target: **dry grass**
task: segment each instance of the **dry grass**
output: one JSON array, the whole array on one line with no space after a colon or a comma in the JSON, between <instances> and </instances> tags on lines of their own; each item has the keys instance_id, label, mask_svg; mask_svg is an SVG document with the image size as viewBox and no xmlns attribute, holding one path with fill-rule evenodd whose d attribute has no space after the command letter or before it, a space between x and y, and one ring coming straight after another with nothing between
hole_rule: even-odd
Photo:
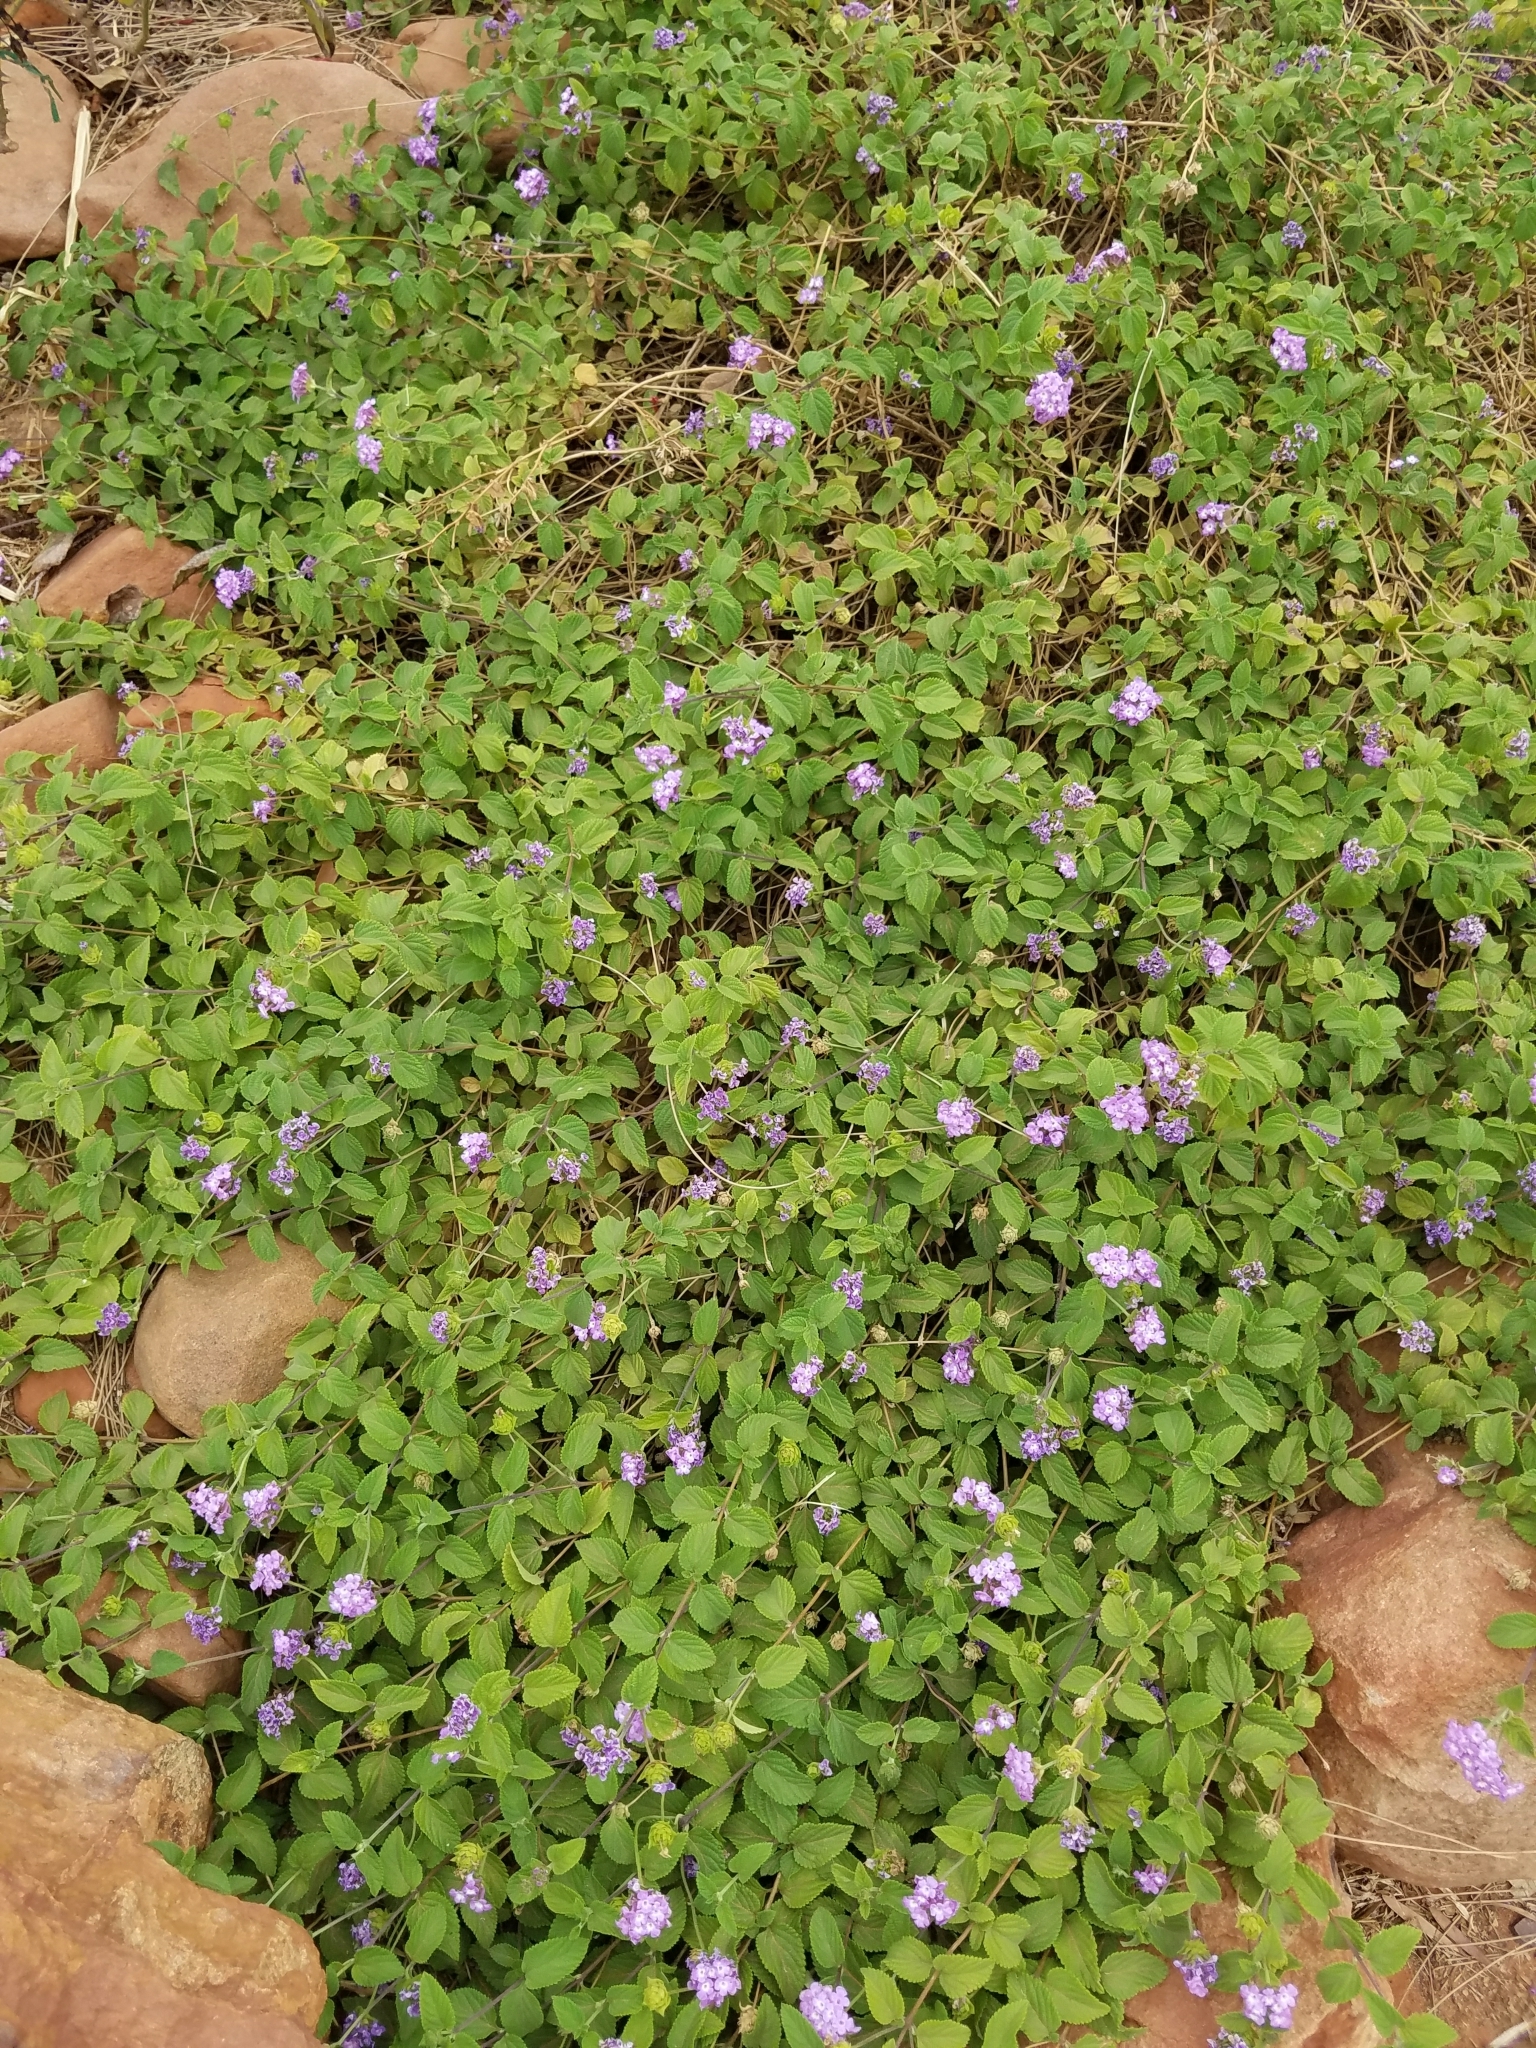
<instances>
[{"instance_id":1,"label":"dry grass","mask_svg":"<svg viewBox=\"0 0 1536 2048\"><path fill-rule=\"evenodd\" d=\"M1486 2048L1514 2028L1531 2027L1527 2040L1536 2041L1536 1885L1500 1884L1454 1889L1417 1887L1357 1865L1341 1864L1338 1875L1357 1920L1367 1934L1405 1921L1424 1936L1408 1967L1412 1988L1405 2007L1434 2013L1456 2027L1458 2048Z\"/></svg>"}]
</instances>

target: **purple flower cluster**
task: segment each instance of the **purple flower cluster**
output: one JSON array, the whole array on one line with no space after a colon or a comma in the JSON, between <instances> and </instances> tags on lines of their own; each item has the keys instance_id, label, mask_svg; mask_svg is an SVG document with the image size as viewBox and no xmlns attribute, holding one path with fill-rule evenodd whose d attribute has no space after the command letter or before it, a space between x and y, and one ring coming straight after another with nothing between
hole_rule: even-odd
<instances>
[{"instance_id":1,"label":"purple flower cluster","mask_svg":"<svg viewBox=\"0 0 1536 2048\"><path fill-rule=\"evenodd\" d=\"M981 1607L1006 1607L1022 1590L1022 1579L1010 1550L1004 1550L994 1557L978 1559L969 1566L969 1575L975 1589L974 1597Z\"/></svg>"},{"instance_id":2,"label":"purple flower cluster","mask_svg":"<svg viewBox=\"0 0 1536 2048\"><path fill-rule=\"evenodd\" d=\"M1149 1251L1108 1244L1086 1255L1088 1265L1098 1279L1107 1287L1113 1288L1130 1282L1140 1286L1161 1287L1161 1279L1156 1260Z\"/></svg>"},{"instance_id":3,"label":"purple flower cluster","mask_svg":"<svg viewBox=\"0 0 1536 2048\"><path fill-rule=\"evenodd\" d=\"M617 1919L617 1933L634 1945L662 1936L670 1929L672 1921L672 1906L665 1893L645 1888L636 1877L629 1881L628 1898Z\"/></svg>"},{"instance_id":4,"label":"purple flower cluster","mask_svg":"<svg viewBox=\"0 0 1536 2048\"><path fill-rule=\"evenodd\" d=\"M1110 706L1110 715L1119 722L1131 727L1139 726L1160 707L1163 701L1158 692L1142 676L1135 676L1125 685L1120 695Z\"/></svg>"},{"instance_id":5,"label":"purple flower cluster","mask_svg":"<svg viewBox=\"0 0 1536 2048\"><path fill-rule=\"evenodd\" d=\"M741 1981L738 1966L734 1960L718 1948L691 1954L688 1966L688 1982L700 2005L708 2010L717 2010L723 2006L727 1998L740 1993Z\"/></svg>"},{"instance_id":6,"label":"purple flower cluster","mask_svg":"<svg viewBox=\"0 0 1536 2048\"><path fill-rule=\"evenodd\" d=\"M935 1876L923 1874L915 1877L912 1890L901 1902L917 1929L924 1930L945 1925L960 1911L959 1903L950 1895L943 1880Z\"/></svg>"},{"instance_id":7,"label":"purple flower cluster","mask_svg":"<svg viewBox=\"0 0 1536 2048\"><path fill-rule=\"evenodd\" d=\"M800 2013L827 2048L833 2048L860 2032L860 2024L851 2011L848 1990L840 1985L830 1985L812 1981L800 1994L798 2004Z\"/></svg>"},{"instance_id":8,"label":"purple flower cluster","mask_svg":"<svg viewBox=\"0 0 1536 2048\"><path fill-rule=\"evenodd\" d=\"M967 1476L961 1478L952 1494L952 1504L958 1508L971 1508L985 1513L989 1523L995 1522L1004 1511L1004 1503L996 1493L983 1481Z\"/></svg>"},{"instance_id":9,"label":"purple flower cluster","mask_svg":"<svg viewBox=\"0 0 1536 2048\"><path fill-rule=\"evenodd\" d=\"M1245 2018L1252 2024L1284 2031L1292 2026L1300 1990L1299 1985L1293 1983L1266 1987L1255 1982L1246 1982L1239 1987L1239 1998Z\"/></svg>"}]
</instances>

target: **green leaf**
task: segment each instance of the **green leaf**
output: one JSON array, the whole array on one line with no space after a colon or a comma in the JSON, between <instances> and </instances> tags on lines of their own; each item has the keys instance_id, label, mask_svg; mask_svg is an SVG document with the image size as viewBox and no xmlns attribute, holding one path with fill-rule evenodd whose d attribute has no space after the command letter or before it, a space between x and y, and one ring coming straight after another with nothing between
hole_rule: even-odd
<instances>
[{"instance_id":1,"label":"green leaf","mask_svg":"<svg viewBox=\"0 0 1536 2048\"><path fill-rule=\"evenodd\" d=\"M904 2016L906 2008L905 2000L893 1977L880 1969L868 1968L863 1972L863 1986L865 1998L872 2016L880 2026L898 2025Z\"/></svg>"},{"instance_id":2,"label":"green leaf","mask_svg":"<svg viewBox=\"0 0 1536 2048\"><path fill-rule=\"evenodd\" d=\"M774 1690L784 1687L798 1677L806 1662L807 1650L801 1644L787 1643L769 1646L759 1653L754 1669L758 1684L766 1690Z\"/></svg>"},{"instance_id":3,"label":"green leaf","mask_svg":"<svg viewBox=\"0 0 1536 2048\"><path fill-rule=\"evenodd\" d=\"M1261 1660L1271 1669L1279 1671L1298 1670L1313 1646L1314 1639L1310 1625L1300 1613L1266 1619L1255 1626L1253 1633L1254 1646Z\"/></svg>"},{"instance_id":4,"label":"green leaf","mask_svg":"<svg viewBox=\"0 0 1536 2048\"><path fill-rule=\"evenodd\" d=\"M555 1586L546 1591L534 1607L527 1624L530 1636L537 1645L546 1648L561 1648L571 1640L572 1622L569 1602L563 1586Z\"/></svg>"},{"instance_id":5,"label":"green leaf","mask_svg":"<svg viewBox=\"0 0 1536 2048\"><path fill-rule=\"evenodd\" d=\"M570 1978L582 1964L590 1944L590 1937L584 1933L563 1933L536 1943L525 1952L523 1962L523 1979L531 1990L543 1989Z\"/></svg>"},{"instance_id":6,"label":"green leaf","mask_svg":"<svg viewBox=\"0 0 1536 2048\"><path fill-rule=\"evenodd\" d=\"M1120 1948L1104 1956L1100 1964L1100 1977L1104 1989L1112 1998L1125 2000L1164 1981L1168 1973L1168 1965L1162 1958L1145 1949Z\"/></svg>"},{"instance_id":7,"label":"green leaf","mask_svg":"<svg viewBox=\"0 0 1536 2048\"><path fill-rule=\"evenodd\" d=\"M1536 1649L1536 1614L1528 1611L1512 1611L1498 1616L1489 1624L1487 1632L1489 1641L1496 1647L1513 1650Z\"/></svg>"},{"instance_id":8,"label":"green leaf","mask_svg":"<svg viewBox=\"0 0 1536 2048\"><path fill-rule=\"evenodd\" d=\"M1420 1930L1407 1925L1399 1924L1378 1931L1367 1943L1364 1950L1365 1959L1385 1978L1395 1976L1405 1965L1421 1938Z\"/></svg>"}]
</instances>

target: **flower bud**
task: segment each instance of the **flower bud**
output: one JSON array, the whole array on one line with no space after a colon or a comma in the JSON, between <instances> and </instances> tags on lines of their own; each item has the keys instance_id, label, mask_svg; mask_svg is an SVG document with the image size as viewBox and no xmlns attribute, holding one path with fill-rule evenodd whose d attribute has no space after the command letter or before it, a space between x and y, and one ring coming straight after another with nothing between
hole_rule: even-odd
<instances>
[{"instance_id":1,"label":"flower bud","mask_svg":"<svg viewBox=\"0 0 1536 2048\"><path fill-rule=\"evenodd\" d=\"M642 2004L647 2011L660 2015L667 2011L672 2001L672 1993L670 1988L662 1979L653 1977L645 1980L642 1989Z\"/></svg>"}]
</instances>

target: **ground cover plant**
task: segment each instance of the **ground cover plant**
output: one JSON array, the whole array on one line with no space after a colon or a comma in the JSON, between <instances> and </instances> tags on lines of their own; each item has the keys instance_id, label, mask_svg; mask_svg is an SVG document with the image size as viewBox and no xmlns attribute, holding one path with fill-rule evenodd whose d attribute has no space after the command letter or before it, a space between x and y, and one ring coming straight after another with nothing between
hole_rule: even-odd
<instances>
[{"instance_id":1,"label":"ground cover plant","mask_svg":"<svg viewBox=\"0 0 1536 2048\"><path fill-rule=\"evenodd\" d=\"M1275 2040L1293 1930L1336 1902L1301 1852L1328 1818L1297 1758L1320 1703L1304 1616L1282 1611L1286 1515L1320 1493L1377 1498L1334 1394L1343 1379L1444 1454L1447 1475L1536 1542L1530 1253L1536 1194L1529 311L1536 177L1522 18L1431 7L830 6L699 4L689 19L571 0L496 15L501 61L460 99L431 103L386 177L275 152L271 177L309 182L314 232L276 261L242 264L205 232L177 250L123 228L10 301L7 368L64 412L46 467L0 458L10 499L56 533L100 510L206 548L220 599L211 621L83 625L7 604L0 673L10 697L169 692L216 673L259 715L127 740L116 765L6 785L0 1174L20 1215L0 1263L10 1373L77 1365L126 1338L160 1269L283 1237L311 1247L345 1312L311 1325L279 1390L184 1442L146 1443L142 1393L107 1442L58 1395L7 1455L44 1487L0 1514L0 1608L9 1655L143 1704L138 1666L110 1669L76 1612L109 1566L173 1620L194 1600L250 1636L240 1693L171 1715L217 1759L219 1831L196 1876L303 1917L329 1961L336 2041L833 2044L1115 2038L1127 1998L1178 1968L1230 2043ZM1452 2030L1386 2001L1398 1930L1357 1964L1342 1922L1329 1995L1368 1990L1383 2036L1435 2048ZM1218 1982L1188 1919L1228 1872L1252 1953ZM1486 1734L1513 1775L1533 1747L1515 1694ZM527 122L510 166L486 145L516 87ZM1482 1282L1432 1298L1436 1254ZM1359 1347L1400 1331L1395 1374Z\"/></svg>"}]
</instances>

